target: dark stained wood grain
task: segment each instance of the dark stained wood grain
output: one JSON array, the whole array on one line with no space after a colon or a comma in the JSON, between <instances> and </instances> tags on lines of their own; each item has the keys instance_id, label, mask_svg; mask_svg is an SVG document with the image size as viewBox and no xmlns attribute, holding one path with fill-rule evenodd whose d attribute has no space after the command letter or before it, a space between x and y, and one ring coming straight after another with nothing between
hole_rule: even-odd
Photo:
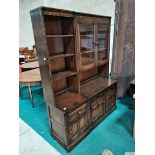
<instances>
[{"instance_id":1,"label":"dark stained wood grain","mask_svg":"<svg viewBox=\"0 0 155 155\"><path fill-rule=\"evenodd\" d=\"M52 8L41 7L31 11L31 16L33 29L40 69L43 86L43 90L48 114L48 120L52 135L68 152L72 149L98 124L116 108L116 81L110 80L108 79L109 71L109 60L110 28L111 17L100 16L89 14L80 13ZM80 24L86 25L81 29ZM93 26L91 30L89 29L90 25Z\"/></svg>"}]
</instances>

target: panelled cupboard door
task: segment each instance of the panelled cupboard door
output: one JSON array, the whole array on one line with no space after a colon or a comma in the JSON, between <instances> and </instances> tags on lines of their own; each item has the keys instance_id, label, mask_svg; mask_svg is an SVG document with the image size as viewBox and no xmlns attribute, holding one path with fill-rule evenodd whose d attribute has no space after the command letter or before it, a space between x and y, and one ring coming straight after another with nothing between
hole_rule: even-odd
<instances>
[{"instance_id":1,"label":"panelled cupboard door","mask_svg":"<svg viewBox=\"0 0 155 155\"><path fill-rule=\"evenodd\" d=\"M91 101L91 118L92 122L95 122L98 118L98 110L97 97L96 96L92 98Z\"/></svg>"},{"instance_id":2,"label":"panelled cupboard door","mask_svg":"<svg viewBox=\"0 0 155 155\"><path fill-rule=\"evenodd\" d=\"M72 123L68 125L70 126L68 127L69 131L69 137L70 141L73 141L78 135L78 121L77 120Z\"/></svg>"},{"instance_id":3,"label":"panelled cupboard door","mask_svg":"<svg viewBox=\"0 0 155 155\"><path fill-rule=\"evenodd\" d=\"M87 108L87 104L82 105L79 109L78 109L74 111L69 114L68 115L68 119L69 123L68 121L69 126L68 124L69 139L71 139L68 141L73 142L71 141L75 140L76 137L82 135L83 132L87 129L88 125L88 117Z\"/></svg>"},{"instance_id":4,"label":"panelled cupboard door","mask_svg":"<svg viewBox=\"0 0 155 155\"><path fill-rule=\"evenodd\" d=\"M105 95L104 97L103 93L100 93L92 99L91 104L91 118L92 122L93 122L97 121L100 117L104 115L105 111Z\"/></svg>"},{"instance_id":5,"label":"panelled cupboard door","mask_svg":"<svg viewBox=\"0 0 155 155\"><path fill-rule=\"evenodd\" d=\"M83 133L87 128L88 126L88 121L87 112L85 112L79 119L79 134Z\"/></svg>"},{"instance_id":6,"label":"panelled cupboard door","mask_svg":"<svg viewBox=\"0 0 155 155\"><path fill-rule=\"evenodd\" d=\"M108 89L106 95L106 112L107 112L115 106L116 99L116 95L115 90L116 92L116 88L117 87L113 86L109 88Z\"/></svg>"}]
</instances>

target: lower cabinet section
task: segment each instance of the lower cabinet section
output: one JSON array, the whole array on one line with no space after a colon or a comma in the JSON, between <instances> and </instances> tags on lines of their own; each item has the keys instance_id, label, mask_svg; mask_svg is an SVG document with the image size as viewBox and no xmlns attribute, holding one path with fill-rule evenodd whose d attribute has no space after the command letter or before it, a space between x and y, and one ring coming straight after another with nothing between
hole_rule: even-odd
<instances>
[{"instance_id":1,"label":"lower cabinet section","mask_svg":"<svg viewBox=\"0 0 155 155\"><path fill-rule=\"evenodd\" d=\"M52 114L50 106L48 106L49 116L50 114L52 126L51 127L51 131L54 138L68 151L69 151L79 143L91 130L111 113L116 107L116 89L117 83L114 83L114 84L91 97L89 96L85 102L78 108L74 110L69 112L69 111L63 114L61 119L60 118L56 120L52 119L55 118L51 116ZM59 111L57 111L58 115Z\"/></svg>"}]
</instances>

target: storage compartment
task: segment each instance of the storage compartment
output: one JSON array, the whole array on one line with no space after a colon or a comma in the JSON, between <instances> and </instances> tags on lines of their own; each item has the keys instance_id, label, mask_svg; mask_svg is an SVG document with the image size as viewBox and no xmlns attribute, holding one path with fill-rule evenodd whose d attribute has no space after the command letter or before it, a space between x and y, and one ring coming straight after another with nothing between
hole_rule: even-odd
<instances>
[{"instance_id":1,"label":"storage compartment","mask_svg":"<svg viewBox=\"0 0 155 155\"><path fill-rule=\"evenodd\" d=\"M64 58L61 58L50 60L50 65L49 63L50 67L49 65L51 72L51 74L54 80L58 80L62 78L68 77L73 75L76 74L76 65L75 58L73 57L68 57Z\"/></svg>"},{"instance_id":2,"label":"storage compartment","mask_svg":"<svg viewBox=\"0 0 155 155\"><path fill-rule=\"evenodd\" d=\"M59 57L65 56L63 57L75 55L75 52L74 39L73 35L60 36L56 35L58 36L55 35L51 36L53 35L48 35L47 38L48 49L50 58L52 59L59 56L61 56Z\"/></svg>"},{"instance_id":3,"label":"storage compartment","mask_svg":"<svg viewBox=\"0 0 155 155\"><path fill-rule=\"evenodd\" d=\"M68 152L76 145L102 120L116 107L115 98L116 88L115 81L103 78L104 77L108 77L109 73L109 47L110 39L109 41L110 25L110 17L99 16L74 12L72 11L62 10L51 8L42 7L31 11L31 15L39 63L42 80L43 90L48 111L49 121L52 135Z\"/></svg>"},{"instance_id":4,"label":"storage compartment","mask_svg":"<svg viewBox=\"0 0 155 155\"><path fill-rule=\"evenodd\" d=\"M110 113L108 112L116 106L116 89L117 85L115 84L113 85L106 90L106 113Z\"/></svg>"},{"instance_id":5,"label":"storage compartment","mask_svg":"<svg viewBox=\"0 0 155 155\"><path fill-rule=\"evenodd\" d=\"M55 100L57 108L58 108L63 111L68 112L66 111L71 111L77 108L81 105L86 101L86 97L85 99L83 96L76 93L71 92L67 92L62 94L58 96L57 96Z\"/></svg>"},{"instance_id":6,"label":"storage compartment","mask_svg":"<svg viewBox=\"0 0 155 155\"><path fill-rule=\"evenodd\" d=\"M116 101L115 94L116 96L116 91L115 87L116 87L115 81L100 77L97 77L93 79L88 81L83 84L82 83L81 90L81 94L87 98L89 99L90 104L90 108L91 122L95 122L99 120L101 117L104 118L106 114L107 111L111 111L116 105Z\"/></svg>"},{"instance_id":7,"label":"storage compartment","mask_svg":"<svg viewBox=\"0 0 155 155\"><path fill-rule=\"evenodd\" d=\"M71 17L65 17L49 16L44 16L44 20L45 26L46 35L74 35L74 19Z\"/></svg>"},{"instance_id":8,"label":"storage compartment","mask_svg":"<svg viewBox=\"0 0 155 155\"><path fill-rule=\"evenodd\" d=\"M87 105L85 102L83 105L76 110L68 114L67 113L69 128L69 137L70 141L69 139L70 143L71 143L79 137L77 136L81 136L88 127L88 120Z\"/></svg>"}]
</instances>

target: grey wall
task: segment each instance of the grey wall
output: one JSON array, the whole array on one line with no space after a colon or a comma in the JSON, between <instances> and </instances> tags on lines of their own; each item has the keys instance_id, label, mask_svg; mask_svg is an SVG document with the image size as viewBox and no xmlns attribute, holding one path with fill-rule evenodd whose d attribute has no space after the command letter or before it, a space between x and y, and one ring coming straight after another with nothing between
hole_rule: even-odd
<instances>
[{"instance_id":1,"label":"grey wall","mask_svg":"<svg viewBox=\"0 0 155 155\"><path fill-rule=\"evenodd\" d=\"M34 44L34 38L32 28L31 22L30 13L29 11L33 9L43 5L43 0L19 0L19 47L29 47L31 49Z\"/></svg>"},{"instance_id":2,"label":"grey wall","mask_svg":"<svg viewBox=\"0 0 155 155\"><path fill-rule=\"evenodd\" d=\"M114 0L70 0L20 0L19 2L20 6L19 11L19 35L19 46L22 47L27 47L32 48L33 43L34 45L34 40L31 22L30 15L29 11L40 6L44 6L53 7L57 8L70 10L88 13L103 15L110 16L112 17L111 26L111 38L110 42L111 46L110 51L110 58L111 58L113 39L114 20L115 4Z\"/></svg>"}]
</instances>

